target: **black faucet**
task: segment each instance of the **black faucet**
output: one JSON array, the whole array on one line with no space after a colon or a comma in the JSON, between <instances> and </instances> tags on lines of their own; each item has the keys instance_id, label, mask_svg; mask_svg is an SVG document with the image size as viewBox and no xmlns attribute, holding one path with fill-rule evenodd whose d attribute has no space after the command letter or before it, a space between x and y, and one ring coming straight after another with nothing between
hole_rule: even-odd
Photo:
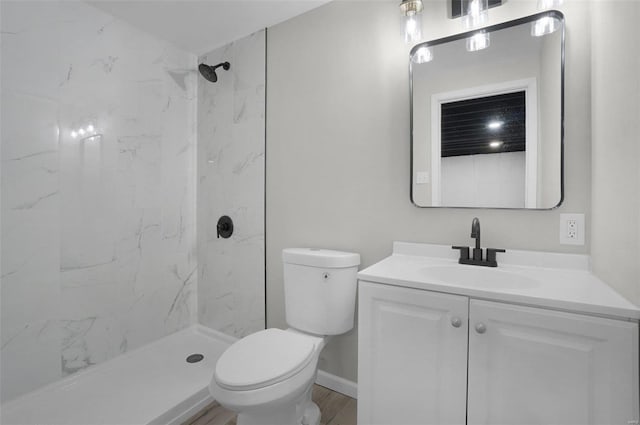
<instances>
[{"instance_id":1,"label":"black faucet","mask_svg":"<svg viewBox=\"0 0 640 425\"><path fill-rule=\"evenodd\" d=\"M482 260L481 236L480 224L480 220L476 217L472 220L472 224L470 237L475 239L475 247L473 250L473 260L480 261Z\"/></svg>"},{"instance_id":2,"label":"black faucet","mask_svg":"<svg viewBox=\"0 0 640 425\"><path fill-rule=\"evenodd\" d=\"M473 250L472 256L470 259L470 248L466 246L454 246L451 248L460 250L460 256L458 262L462 264L474 265L492 267L497 267L496 253L501 252L507 252L503 249L489 248L486 249L487 252L486 259L483 259L483 250L481 247L481 239L480 222L476 216L472 221L471 233L470 237L475 239L475 247Z\"/></svg>"}]
</instances>

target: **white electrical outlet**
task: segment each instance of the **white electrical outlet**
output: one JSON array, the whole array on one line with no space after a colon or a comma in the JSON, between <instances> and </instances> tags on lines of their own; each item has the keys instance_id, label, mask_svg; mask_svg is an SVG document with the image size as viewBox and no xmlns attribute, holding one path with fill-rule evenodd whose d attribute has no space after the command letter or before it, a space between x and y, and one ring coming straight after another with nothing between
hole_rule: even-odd
<instances>
[{"instance_id":1,"label":"white electrical outlet","mask_svg":"<svg viewBox=\"0 0 640 425\"><path fill-rule=\"evenodd\" d=\"M577 238L577 222L575 219L571 218L566 221L567 226L566 230L567 234L567 238L571 240L576 240Z\"/></svg>"},{"instance_id":2,"label":"white electrical outlet","mask_svg":"<svg viewBox=\"0 0 640 425\"><path fill-rule=\"evenodd\" d=\"M560 244L577 245L584 245L585 241L585 225L584 214L560 214Z\"/></svg>"}]
</instances>

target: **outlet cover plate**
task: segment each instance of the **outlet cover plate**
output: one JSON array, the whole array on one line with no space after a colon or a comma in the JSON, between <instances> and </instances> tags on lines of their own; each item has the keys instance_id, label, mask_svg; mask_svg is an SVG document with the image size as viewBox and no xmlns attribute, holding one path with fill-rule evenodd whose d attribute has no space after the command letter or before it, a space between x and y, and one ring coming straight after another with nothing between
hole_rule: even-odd
<instances>
[{"instance_id":1,"label":"outlet cover plate","mask_svg":"<svg viewBox=\"0 0 640 425\"><path fill-rule=\"evenodd\" d=\"M567 214L560 214L559 238L560 244L569 245L585 245L585 218L584 214L578 213L569 213Z\"/></svg>"}]
</instances>

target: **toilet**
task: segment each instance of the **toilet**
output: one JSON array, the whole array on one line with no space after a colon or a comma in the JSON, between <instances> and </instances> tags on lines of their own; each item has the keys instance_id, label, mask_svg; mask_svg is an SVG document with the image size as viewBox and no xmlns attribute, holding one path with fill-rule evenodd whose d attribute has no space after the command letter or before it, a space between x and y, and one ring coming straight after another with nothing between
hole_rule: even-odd
<instances>
[{"instance_id":1,"label":"toilet","mask_svg":"<svg viewBox=\"0 0 640 425\"><path fill-rule=\"evenodd\" d=\"M311 399L312 388L316 378L319 356L330 336L346 333L353 328L357 282L357 270L360 263L360 254L322 249L291 248L283 250L284 284L286 320L290 327L286 330L271 328L249 335L232 344L219 358L209 388L210 393L220 405L238 413L237 425L318 425L320 420L319 408Z\"/></svg>"}]
</instances>

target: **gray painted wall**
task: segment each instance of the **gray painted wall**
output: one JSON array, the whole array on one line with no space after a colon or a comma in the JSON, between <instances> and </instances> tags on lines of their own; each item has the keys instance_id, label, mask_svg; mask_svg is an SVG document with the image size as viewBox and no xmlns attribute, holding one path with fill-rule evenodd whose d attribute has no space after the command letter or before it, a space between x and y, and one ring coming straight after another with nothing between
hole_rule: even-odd
<instances>
[{"instance_id":1,"label":"gray painted wall","mask_svg":"<svg viewBox=\"0 0 640 425\"><path fill-rule=\"evenodd\" d=\"M340 1L329 4L271 28L267 45L267 257L267 326L286 327L284 312L281 253L284 247L303 246L327 247L358 252L365 267L390 255L393 240L469 245L470 222L475 215L482 219L483 245L506 248L581 253L588 253L588 246L566 246L558 244L559 214L565 212L585 212L590 218L590 75L589 8L582 2L570 2L563 7L567 20L567 45L566 120L565 202L560 208L550 211L517 211L445 209L418 209L409 201L409 132L408 47L402 43L397 2L358 2ZM357 372L357 334L356 330L332 340L320 359L320 369L355 381ZM446 19L446 2L430 1L425 4L424 39L434 39L461 31L461 22ZM536 12L536 1L512 2L491 11L493 24Z\"/></svg>"},{"instance_id":2,"label":"gray painted wall","mask_svg":"<svg viewBox=\"0 0 640 425\"><path fill-rule=\"evenodd\" d=\"M640 33L637 23L640 18L640 4L636 1L620 1L616 2L594 2L591 22L593 54L592 62L593 105L592 139L593 161L592 192L593 201L592 246L593 270L599 276L636 304L640 304L640 96L640 56L638 52Z\"/></svg>"}]
</instances>

